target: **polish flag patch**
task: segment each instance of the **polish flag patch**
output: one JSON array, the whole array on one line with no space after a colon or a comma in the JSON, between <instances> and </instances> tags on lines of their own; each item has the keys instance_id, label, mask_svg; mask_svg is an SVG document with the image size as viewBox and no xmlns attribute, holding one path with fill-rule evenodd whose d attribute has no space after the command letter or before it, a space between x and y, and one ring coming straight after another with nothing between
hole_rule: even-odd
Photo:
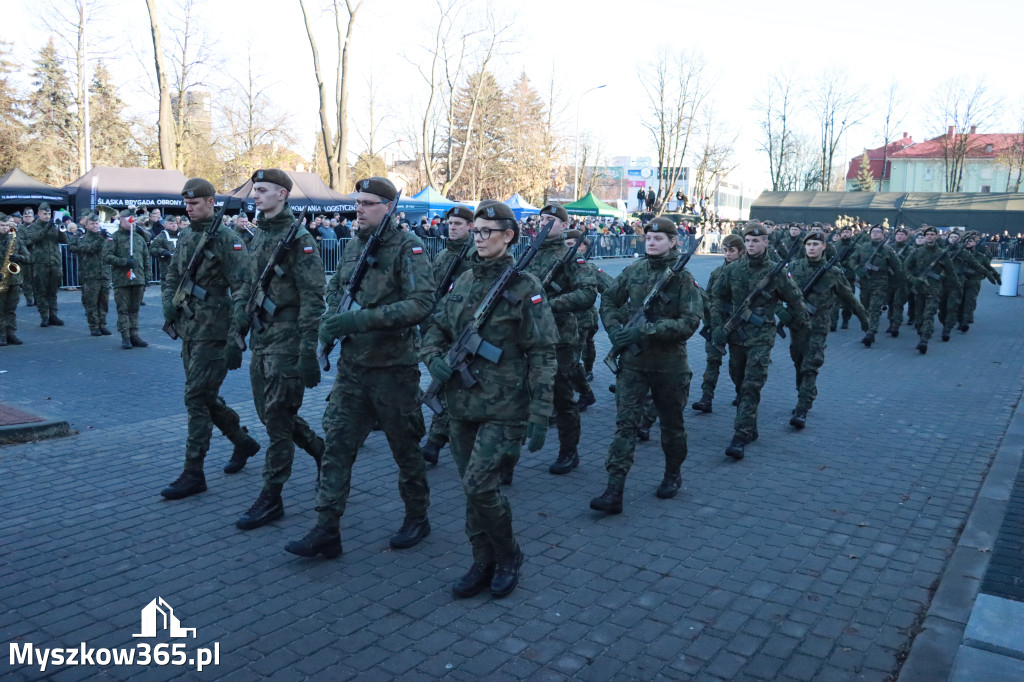
<instances>
[{"instance_id":1,"label":"polish flag patch","mask_svg":"<svg viewBox=\"0 0 1024 682\"><path fill-rule=\"evenodd\" d=\"M542 295L541 294L537 294L533 296L532 295L531 299L531 303L535 305L541 303L542 299Z\"/></svg>"},{"instance_id":2,"label":"polish flag patch","mask_svg":"<svg viewBox=\"0 0 1024 682\"><path fill-rule=\"evenodd\" d=\"M412 249L412 253L415 255L419 255L423 254L423 248L419 246L413 246Z\"/></svg>"},{"instance_id":3,"label":"polish flag patch","mask_svg":"<svg viewBox=\"0 0 1024 682\"><path fill-rule=\"evenodd\" d=\"M583 264L586 262L584 258L580 257L579 256L576 260L577 264Z\"/></svg>"},{"instance_id":4,"label":"polish flag patch","mask_svg":"<svg viewBox=\"0 0 1024 682\"><path fill-rule=\"evenodd\" d=\"M243 249L243 245L240 243L236 243L234 244L233 245L233 250L237 251Z\"/></svg>"},{"instance_id":5,"label":"polish flag patch","mask_svg":"<svg viewBox=\"0 0 1024 682\"><path fill-rule=\"evenodd\" d=\"M310 254L314 252L314 247L310 246L304 246L302 251L306 254Z\"/></svg>"}]
</instances>

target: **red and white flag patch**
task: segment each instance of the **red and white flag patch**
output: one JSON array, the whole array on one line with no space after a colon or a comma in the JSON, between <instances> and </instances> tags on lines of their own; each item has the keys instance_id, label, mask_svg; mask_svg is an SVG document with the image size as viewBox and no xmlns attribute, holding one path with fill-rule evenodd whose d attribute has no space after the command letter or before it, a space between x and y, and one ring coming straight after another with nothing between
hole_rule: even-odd
<instances>
[{"instance_id":1,"label":"red and white flag patch","mask_svg":"<svg viewBox=\"0 0 1024 682\"><path fill-rule=\"evenodd\" d=\"M302 251L306 254L310 254L314 252L314 247L310 246L304 246Z\"/></svg>"},{"instance_id":2,"label":"red and white flag patch","mask_svg":"<svg viewBox=\"0 0 1024 682\"><path fill-rule=\"evenodd\" d=\"M584 257L578 257L576 260L577 264L583 264L586 262Z\"/></svg>"},{"instance_id":3,"label":"red and white flag patch","mask_svg":"<svg viewBox=\"0 0 1024 682\"><path fill-rule=\"evenodd\" d=\"M542 299L542 295L541 294L537 294L533 296L532 295L531 299L531 303L535 305L541 303Z\"/></svg>"},{"instance_id":4,"label":"red and white flag patch","mask_svg":"<svg viewBox=\"0 0 1024 682\"><path fill-rule=\"evenodd\" d=\"M412 249L412 253L415 255L419 255L423 254L423 248L419 246L413 246Z\"/></svg>"},{"instance_id":5,"label":"red and white flag patch","mask_svg":"<svg viewBox=\"0 0 1024 682\"><path fill-rule=\"evenodd\" d=\"M243 245L240 243L236 243L234 244L233 245L233 250L237 251L243 249Z\"/></svg>"}]
</instances>

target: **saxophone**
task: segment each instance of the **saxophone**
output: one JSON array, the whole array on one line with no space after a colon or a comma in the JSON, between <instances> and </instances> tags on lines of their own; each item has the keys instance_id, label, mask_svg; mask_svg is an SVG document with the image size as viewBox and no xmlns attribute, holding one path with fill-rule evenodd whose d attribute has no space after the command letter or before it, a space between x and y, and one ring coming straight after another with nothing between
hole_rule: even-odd
<instances>
[{"instance_id":1,"label":"saxophone","mask_svg":"<svg viewBox=\"0 0 1024 682\"><path fill-rule=\"evenodd\" d=\"M11 257L16 245L17 235L17 231L13 229L10 232L10 237L9 244L0 268L0 295L4 294L9 288L12 276L19 274L21 269L18 264L11 262Z\"/></svg>"}]
</instances>

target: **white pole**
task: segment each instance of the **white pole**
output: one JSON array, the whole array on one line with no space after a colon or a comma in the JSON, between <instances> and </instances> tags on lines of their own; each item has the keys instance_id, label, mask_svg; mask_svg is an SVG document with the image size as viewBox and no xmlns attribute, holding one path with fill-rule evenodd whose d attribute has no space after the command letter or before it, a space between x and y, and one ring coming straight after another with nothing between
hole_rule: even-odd
<instances>
[{"instance_id":1,"label":"white pole","mask_svg":"<svg viewBox=\"0 0 1024 682\"><path fill-rule=\"evenodd\" d=\"M586 90L580 97L578 101L576 120L576 129L574 151L574 201L579 198L578 186L579 182L578 149L579 147L579 131L580 111L583 97L590 92L606 87L606 83Z\"/></svg>"},{"instance_id":2,"label":"white pole","mask_svg":"<svg viewBox=\"0 0 1024 682\"><path fill-rule=\"evenodd\" d=\"M85 81L84 88L83 108L84 118L84 137L85 171L88 172L91 168L91 133L90 110L89 102L90 98L90 86L88 54L88 33L86 21L87 13L87 0L81 0L82 15L80 19L83 23L83 77Z\"/></svg>"}]
</instances>

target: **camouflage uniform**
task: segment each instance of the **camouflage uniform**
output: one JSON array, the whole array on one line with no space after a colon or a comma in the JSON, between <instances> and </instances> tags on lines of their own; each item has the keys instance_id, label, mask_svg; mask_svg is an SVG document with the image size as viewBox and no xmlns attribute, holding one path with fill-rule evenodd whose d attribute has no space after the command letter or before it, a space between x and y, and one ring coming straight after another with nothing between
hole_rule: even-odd
<instances>
[{"instance_id":1,"label":"camouflage uniform","mask_svg":"<svg viewBox=\"0 0 1024 682\"><path fill-rule=\"evenodd\" d=\"M901 262L892 249L880 242L868 241L858 247L849 260L860 277L860 302L868 314L868 333L877 335L882 309L887 302L890 279L897 280L903 277ZM857 308L851 306L845 298L841 297L843 304L855 312Z\"/></svg>"},{"instance_id":2,"label":"camouflage uniform","mask_svg":"<svg viewBox=\"0 0 1024 682\"><path fill-rule=\"evenodd\" d=\"M909 240L901 244L897 242L892 248L900 263L900 275L891 279L888 291L887 302L888 307L889 333L898 331L904 320L904 306L908 303L909 289L907 282L905 269L906 261L912 250L912 246Z\"/></svg>"},{"instance_id":3,"label":"camouflage uniform","mask_svg":"<svg viewBox=\"0 0 1024 682\"><path fill-rule=\"evenodd\" d=\"M106 327L111 284L111 266L103 260L103 249L111 238L102 230L95 232L86 231L69 238L69 251L78 255L79 269L79 281L81 288L81 298L89 326L91 332L97 332Z\"/></svg>"},{"instance_id":4,"label":"camouflage uniform","mask_svg":"<svg viewBox=\"0 0 1024 682\"><path fill-rule=\"evenodd\" d=\"M598 314L596 308L592 305L584 310L574 311L577 323L578 333L578 345L576 354L578 359L572 380L574 391L580 394L580 400L584 405L595 403L596 399L586 377L587 373L592 371L596 356L596 349L594 345L594 338L598 329ZM602 293L608 286L602 282L602 274L610 285L612 278L602 272L595 265L588 263L582 255L576 258L577 265L587 270L595 283L598 293Z\"/></svg>"},{"instance_id":5,"label":"camouflage uniform","mask_svg":"<svg viewBox=\"0 0 1024 682\"><path fill-rule=\"evenodd\" d=\"M250 270L248 253L241 241L225 226L221 225L214 237L207 242L204 249L206 253L192 281L208 292L204 301L190 296L188 304L195 316L190 319L181 313L173 322L182 342L181 356L185 374L184 402L188 418L188 433L185 445L185 470L202 472L214 425L236 446L250 439L240 424L239 417L217 393L227 374L224 350L230 336L238 332L232 320L232 307L245 305L242 291ZM165 307L170 304L204 233L214 221L212 217L197 221L187 238L180 240L165 273L161 288L161 296ZM163 231L154 239L153 244L158 249L167 232Z\"/></svg>"},{"instance_id":6,"label":"camouflage uniform","mask_svg":"<svg viewBox=\"0 0 1024 682\"><path fill-rule=\"evenodd\" d=\"M971 253L965 249L961 236L961 241L956 243L950 251L949 260L952 264L953 273L947 273L942 279L942 289L940 295L938 309L938 320L943 324L942 337L944 341L948 340L951 331L959 325L958 313L964 296L965 285L964 274L977 264Z\"/></svg>"},{"instance_id":7,"label":"camouflage uniform","mask_svg":"<svg viewBox=\"0 0 1024 682\"><path fill-rule=\"evenodd\" d=\"M172 261L180 236L178 232L172 233L166 229L160 232L149 244L150 251L157 259L159 270L159 278L162 283L165 279ZM193 227L197 231L201 231L201 228Z\"/></svg>"},{"instance_id":8,"label":"camouflage uniform","mask_svg":"<svg viewBox=\"0 0 1024 682\"><path fill-rule=\"evenodd\" d=\"M269 442L266 452L263 475L264 491L279 493L290 476L296 444L317 458L321 445L318 437L298 412L303 402L304 386L298 370L299 355L315 355L318 323L324 309L324 283L323 264L314 239L304 228L299 228L297 238L280 263L285 275L273 277L267 294L277 307L274 316L260 315L265 327L262 332L251 331L250 377L256 411L267 431ZM296 218L287 203L278 214L269 218L261 217L250 253L248 278L241 288L240 305L245 304L276 247L286 235Z\"/></svg>"},{"instance_id":9,"label":"camouflage uniform","mask_svg":"<svg viewBox=\"0 0 1024 682\"><path fill-rule=\"evenodd\" d=\"M323 474L316 505L321 524L328 523L335 527L344 514L349 494L353 466L359 449L376 420L380 422L398 468L398 485L408 519L425 517L430 501L424 461L418 446L425 430L420 401L419 342L416 326L430 313L435 285L424 247L417 236L390 226L384 233L374 266L368 270L355 299L362 309L345 314L354 315L358 331L349 335L339 346L336 377L322 421L327 445L323 461ZM332 314L343 296L348 280L372 231L366 230L355 234L327 287L328 309Z\"/></svg>"},{"instance_id":10,"label":"camouflage uniform","mask_svg":"<svg viewBox=\"0 0 1024 682\"><path fill-rule=\"evenodd\" d=\"M136 266L133 271L134 279L129 279L127 263L130 251L129 234L132 230L118 229L111 239L105 242L103 252L103 262L111 266L111 278L117 315L117 328L123 337L137 335L139 309L147 283L151 278L149 250L141 234L134 234L134 259Z\"/></svg>"},{"instance_id":11,"label":"camouflage uniform","mask_svg":"<svg viewBox=\"0 0 1024 682\"><path fill-rule=\"evenodd\" d=\"M573 398L572 377L578 363L579 330L574 312L592 307L597 297L597 283L594 275L574 262L569 262L552 281L559 287L558 294L554 286L550 285L545 289L559 334L556 346L557 371L554 383L554 394L553 401L560 446L559 457L575 457L580 437L580 421L578 408ZM546 239L527 268L529 272L542 281L555 262L564 255L566 248L563 237L559 236Z\"/></svg>"},{"instance_id":12,"label":"camouflage uniform","mask_svg":"<svg viewBox=\"0 0 1024 682\"><path fill-rule=\"evenodd\" d=\"M704 312L703 317L707 334L707 338L705 342L706 360L706 366L701 387L703 398L713 399L719 376L723 358L723 354L711 341L713 318L711 314L710 295L714 290L721 275L728 263L724 262L710 274L706 292L704 296Z\"/></svg>"},{"instance_id":13,"label":"camouflage uniform","mask_svg":"<svg viewBox=\"0 0 1024 682\"><path fill-rule=\"evenodd\" d=\"M516 549L510 504L499 488L500 473L518 460L528 418L532 415L546 420L551 411L556 368L555 345L558 335L553 317L538 280L529 274L515 280L508 291L519 300L517 304L502 298L481 333L482 338L504 351L498 364L477 357L468 368L480 382L467 389L457 375L445 384L443 392L450 415L451 447L466 496L466 530L476 563L493 564L496 558L512 554ZM427 364L444 354L463 329L498 276L514 261L507 256L488 260L474 257L471 270L459 277L453 289L430 320L424 337L423 360Z\"/></svg>"},{"instance_id":14,"label":"camouflage uniform","mask_svg":"<svg viewBox=\"0 0 1024 682\"><path fill-rule=\"evenodd\" d=\"M19 232L19 237L24 239L32 254L32 287L40 318L45 322L57 317L57 294L62 282L62 256L59 244L67 244L68 240L65 232L61 232L53 222L43 222L39 219Z\"/></svg>"},{"instance_id":15,"label":"camouflage uniform","mask_svg":"<svg viewBox=\"0 0 1024 682\"><path fill-rule=\"evenodd\" d=\"M769 283L755 301L752 312L765 319L761 327L749 322L742 322L728 337L729 370L733 383L737 386L739 402L734 423L735 436L748 443L757 438L757 414L761 390L766 380L770 357L776 334L776 327L773 313L780 300L785 301L798 328L807 322L807 314L802 305L800 291L784 271ZM725 266L711 295L713 329L720 330L750 292L772 267L765 254L754 257L748 253L746 257Z\"/></svg>"},{"instance_id":16,"label":"camouflage uniform","mask_svg":"<svg viewBox=\"0 0 1024 682\"><path fill-rule=\"evenodd\" d=\"M0 273L0 277L7 286L6 292L0 293L0 339L6 345L8 335L14 335L17 329L16 309L20 298L25 265L31 261L31 256L22 239L20 230L17 234L17 240L11 254L11 262L17 264L22 271L14 275L8 272ZM15 232L10 232L6 235L0 234L0 263L4 259L10 246L10 241L14 236Z\"/></svg>"},{"instance_id":17,"label":"camouflage uniform","mask_svg":"<svg viewBox=\"0 0 1024 682\"><path fill-rule=\"evenodd\" d=\"M958 277L949 258L944 256L929 270L930 265L943 253L944 249L937 241L931 245L925 244L915 249L910 255L906 264L907 279L915 295L915 322L922 343L927 344L934 332L934 320L939 304L939 298L942 292L941 272L953 277Z\"/></svg>"},{"instance_id":18,"label":"camouflage uniform","mask_svg":"<svg viewBox=\"0 0 1024 682\"><path fill-rule=\"evenodd\" d=\"M641 353L637 354L627 348L620 355L620 371L616 379L617 428L606 461L610 486L622 487L633 462L638 427L642 427L641 414L649 390L661 422L661 443L665 458L666 475L677 475L688 451L683 412L692 375L687 364L686 341L698 328L702 313L701 294L691 274L685 268L671 280L663 290L663 296L653 304L643 326L644 337L640 344ZM626 323L662 274L680 255L677 247L662 256L649 256L627 266L603 295L601 301L601 320L607 330L614 330Z\"/></svg>"},{"instance_id":19,"label":"camouflage uniform","mask_svg":"<svg viewBox=\"0 0 1024 682\"><path fill-rule=\"evenodd\" d=\"M847 239L837 239L832 242L833 252L844 253L850 246L854 246L846 257L836 266L846 277L851 290L855 290L856 284L856 274L851 265L857 250L855 240L852 236ZM841 311L842 315L843 327L845 328L852 316L852 311L844 304L833 306L830 321L830 329L834 331L837 326ZM828 259L833 256L826 251L824 258Z\"/></svg>"},{"instance_id":20,"label":"camouflage uniform","mask_svg":"<svg viewBox=\"0 0 1024 682\"><path fill-rule=\"evenodd\" d=\"M973 257L973 263L967 262L962 271L965 281L963 289L963 296L957 310L957 318L960 324L960 331L967 331L966 327L974 323L974 314L982 280L988 278L994 285L1002 282L999 274L991 265L991 260L982 250L975 247L966 249L969 256Z\"/></svg>"}]
</instances>

